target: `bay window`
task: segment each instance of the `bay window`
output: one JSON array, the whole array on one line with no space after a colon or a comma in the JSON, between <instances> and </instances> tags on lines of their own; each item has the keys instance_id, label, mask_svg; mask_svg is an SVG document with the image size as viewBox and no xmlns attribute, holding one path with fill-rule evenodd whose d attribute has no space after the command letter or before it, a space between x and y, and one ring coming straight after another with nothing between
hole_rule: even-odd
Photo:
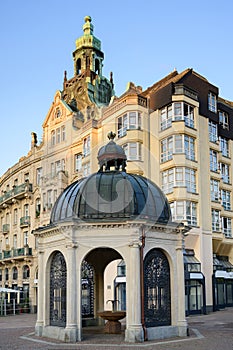
<instances>
[{"instance_id":1,"label":"bay window","mask_svg":"<svg viewBox=\"0 0 233 350\"><path fill-rule=\"evenodd\" d=\"M190 201L175 201L171 203L170 204L171 211L172 213L172 217L174 221L178 221L180 222L187 221L188 225L195 226L197 226L197 206L196 202Z\"/></svg>"},{"instance_id":2,"label":"bay window","mask_svg":"<svg viewBox=\"0 0 233 350\"><path fill-rule=\"evenodd\" d=\"M179 135L173 135L166 138L161 141L161 162L164 162L169 160L172 159L172 155L175 154L184 153L187 159L194 160L195 160L195 142L194 138L190 137L190 136L178 134Z\"/></svg>"},{"instance_id":3,"label":"bay window","mask_svg":"<svg viewBox=\"0 0 233 350\"><path fill-rule=\"evenodd\" d=\"M162 173L162 188L165 194L173 192L173 188L176 187L186 187L188 192L196 193L196 175L195 170L185 167L175 167L177 168L172 168L163 172Z\"/></svg>"},{"instance_id":4,"label":"bay window","mask_svg":"<svg viewBox=\"0 0 233 350\"><path fill-rule=\"evenodd\" d=\"M173 121L184 121L186 126L188 126L192 128L194 128L194 107L184 102L175 102L160 110L160 122L161 130L164 130L170 127Z\"/></svg>"},{"instance_id":5,"label":"bay window","mask_svg":"<svg viewBox=\"0 0 233 350\"><path fill-rule=\"evenodd\" d=\"M127 130L136 129L140 129L141 127L141 113L137 111L126 112L123 116L120 116L117 120L117 124L118 138L125 136L127 132Z\"/></svg>"},{"instance_id":6,"label":"bay window","mask_svg":"<svg viewBox=\"0 0 233 350\"><path fill-rule=\"evenodd\" d=\"M127 157L127 160L141 160L141 143L139 142L130 142L124 145L123 144L123 148Z\"/></svg>"}]
</instances>

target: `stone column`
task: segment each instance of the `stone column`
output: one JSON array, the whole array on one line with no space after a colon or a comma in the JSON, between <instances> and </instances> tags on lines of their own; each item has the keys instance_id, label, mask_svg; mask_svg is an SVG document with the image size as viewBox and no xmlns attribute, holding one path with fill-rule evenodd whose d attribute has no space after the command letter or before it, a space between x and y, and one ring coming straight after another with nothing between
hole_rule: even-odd
<instances>
[{"instance_id":1,"label":"stone column","mask_svg":"<svg viewBox=\"0 0 233 350\"><path fill-rule=\"evenodd\" d=\"M183 251L183 237L182 237L176 248L176 270L177 272L175 277L174 286L177 291L177 309L176 307L177 317L178 335L183 337L187 335L187 322L185 316L185 297L184 272ZM181 236L184 233L180 233Z\"/></svg>"},{"instance_id":2,"label":"stone column","mask_svg":"<svg viewBox=\"0 0 233 350\"><path fill-rule=\"evenodd\" d=\"M44 301L45 299L45 290L46 286L45 281L45 274L46 266L44 266L44 251L40 250L38 252L38 295L37 316L37 321L35 327L35 334L39 336L42 336L44 324L44 319L45 315L44 311L45 305Z\"/></svg>"},{"instance_id":3,"label":"stone column","mask_svg":"<svg viewBox=\"0 0 233 350\"><path fill-rule=\"evenodd\" d=\"M135 241L130 244L130 261L128 262L128 266L126 278L127 294L127 308L126 312L127 322L127 328L125 332L125 341L130 342L141 342L144 340L143 335L143 331L141 321L141 299L140 276L140 250L141 242Z\"/></svg>"},{"instance_id":4,"label":"stone column","mask_svg":"<svg viewBox=\"0 0 233 350\"><path fill-rule=\"evenodd\" d=\"M77 270L76 255L77 244L72 242L67 248L67 293L66 297L67 303L66 308L67 312L66 317L66 327L65 331L66 335L66 342L77 342L77 301L78 303L77 296L77 285L76 274Z\"/></svg>"}]
</instances>

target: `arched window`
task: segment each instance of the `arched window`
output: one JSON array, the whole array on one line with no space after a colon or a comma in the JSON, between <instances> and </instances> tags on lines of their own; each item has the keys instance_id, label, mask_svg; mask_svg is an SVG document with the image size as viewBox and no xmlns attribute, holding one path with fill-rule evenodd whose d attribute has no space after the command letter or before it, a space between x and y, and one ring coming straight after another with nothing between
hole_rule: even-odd
<instances>
[{"instance_id":1,"label":"arched window","mask_svg":"<svg viewBox=\"0 0 233 350\"><path fill-rule=\"evenodd\" d=\"M18 278L18 271L17 267L13 267L12 272L12 276L13 280L17 280Z\"/></svg>"},{"instance_id":2,"label":"arched window","mask_svg":"<svg viewBox=\"0 0 233 350\"><path fill-rule=\"evenodd\" d=\"M92 266L90 265L84 260L82 264L82 269L81 273L82 279L82 317L93 317L94 315L94 270Z\"/></svg>"},{"instance_id":3,"label":"arched window","mask_svg":"<svg viewBox=\"0 0 233 350\"><path fill-rule=\"evenodd\" d=\"M61 252L56 252L53 257L51 262L50 275L50 324L53 326L65 327L66 323L66 292L67 276L67 272L66 263L64 257Z\"/></svg>"},{"instance_id":4,"label":"arched window","mask_svg":"<svg viewBox=\"0 0 233 350\"><path fill-rule=\"evenodd\" d=\"M100 73L100 64L98 59L95 59L95 73L99 75Z\"/></svg>"},{"instance_id":5,"label":"arched window","mask_svg":"<svg viewBox=\"0 0 233 350\"><path fill-rule=\"evenodd\" d=\"M145 321L146 327L166 326L171 324L171 307L170 284L170 270L168 261L165 255L161 250L157 249L152 249L146 256L144 260L144 301Z\"/></svg>"},{"instance_id":6,"label":"arched window","mask_svg":"<svg viewBox=\"0 0 233 350\"><path fill-rule=\"evenodd\" d=\"M29 279L30 275L30 270L28 265L24 265L23 268L23 279Z\"/></svg>"},{"instance_id":7,"label":"arched window","mask_svg":"<svg viewBox=\"0 0 233 350\"><path fill-rule=\"evenodd\" d=\"M79 57L76 63L76 73L78 76L81 72L81 60Z\"/></svg>"}]
</instances>

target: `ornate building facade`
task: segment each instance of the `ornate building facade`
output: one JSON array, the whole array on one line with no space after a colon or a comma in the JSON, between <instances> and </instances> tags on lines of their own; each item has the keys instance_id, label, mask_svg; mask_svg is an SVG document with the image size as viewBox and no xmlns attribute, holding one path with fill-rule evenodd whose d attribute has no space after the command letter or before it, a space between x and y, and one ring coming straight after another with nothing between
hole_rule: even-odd
<instances>
[{"instance_id":1,"label":"ornate building facade","mask_svg":"<svg viewBox=\"0 0 233 350\"><path fill-rule=\"evenodd\" d=\"M29 303L32 311L37 310L38 252L38 238L33 232L40 227L46 226L50 221L51 210L60 193L73 182L98 170L97 154L100 147L105 144L107 135L112 129L116 134L116 143L123 147L128 159L127 170L130 174L142 175L150 179L162 188L170 204L174 221L190 226L190 230L184 241L185 297L186 313L200 313L226 306L233 306L233 283L232 186L233 172L232 168L233 146L233 102L225 100L219 96L219 89L190 68L180 73L174 71L145 90L130 82L125 92L119 97L115 96L112 72L109 79L103 76L102 68L104 57L101 47L101 42L94 36L91 18L87 16L83 28L83 35L78 39L73 53L74 67L74 76L69 80L65 71L62 91L57 91L43 124L43 140L39 145L35 132L31 136L31 148L26 156L22 157L17 163L7 170L0 180L0 287L8 287L22 290L21 301Z\"/></svg>"}]
</instances>

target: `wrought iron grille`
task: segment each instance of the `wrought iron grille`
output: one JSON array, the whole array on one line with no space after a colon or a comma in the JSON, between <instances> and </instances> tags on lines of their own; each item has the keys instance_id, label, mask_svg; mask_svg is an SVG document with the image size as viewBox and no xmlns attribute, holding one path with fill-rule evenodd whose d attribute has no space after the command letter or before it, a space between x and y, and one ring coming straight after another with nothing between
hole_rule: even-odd
<instances>
[{"instance_id":1,"label":"wrought iron grille","mask_svg":"<svg viewBox=\"0 0 233 350\"><path fill-rule=\"evenodd\" d=\"M82 279L82 317L94 317L94 271L93 267L84 260L82 264L82 269L81 273Z\"/></svg>"},{"instance_id":2,"label":"wrought iron grille","mask_svg":"<svg viewBox=\"0 0 233 350\"><path fill-rule=\"evenodd\" d=\"M152 249L146 256L144 260L144 305L145 321L146 327L152 327L170 325L171 323L171 308L170 285L170 270L168 261L166 257L163 252L157 249Z\"/></svg>"},{"instance_id":3,"label":"wrought iron grille","mask_svg":"<svg viewBox=\"0 0 233 350\"><path fill-rule=\"evenodd\" d=\"M65 327L66 323L66 294L67 272L66 263L64 257L61 252L56 252L52 258L50 274L50 324L53 326Z\"/></svg>"}]
</instances>

